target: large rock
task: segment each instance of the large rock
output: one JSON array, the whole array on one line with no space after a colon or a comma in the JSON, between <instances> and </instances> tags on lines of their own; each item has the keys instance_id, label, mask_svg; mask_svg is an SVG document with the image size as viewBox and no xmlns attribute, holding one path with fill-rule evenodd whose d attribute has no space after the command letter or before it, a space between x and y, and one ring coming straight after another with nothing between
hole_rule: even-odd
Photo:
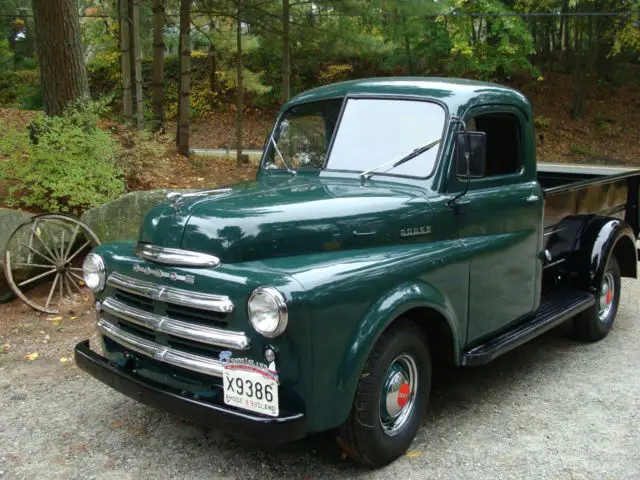
<instances>
[{"instance_id":1,"label":"large rock","mask_svg":"<svg viewBox=\"0 0 640 480\"><path fill-rule=\"evenodd\" d=\"M117 199L91 209L84 213L80 220L89 226L103 243L112 241L125 240L134 240L138 237L138 233L141 222L148 211L155 205L164 200L168 190L160 189L158 190L140 191L128 193Z\"/></svg>"},{"instance_id":2,"label":"large rock","mask_svg":"<svg viewBox=\"0 0 640 480\"><path fill-rule=\"evenodd\" d=\"M0 208L0 304L9 301L13 296L5 279L4 270L4 257L6 244L10 236L19 225L29 220L30 216L23 211Z\"/></svg>"}]
</instances>

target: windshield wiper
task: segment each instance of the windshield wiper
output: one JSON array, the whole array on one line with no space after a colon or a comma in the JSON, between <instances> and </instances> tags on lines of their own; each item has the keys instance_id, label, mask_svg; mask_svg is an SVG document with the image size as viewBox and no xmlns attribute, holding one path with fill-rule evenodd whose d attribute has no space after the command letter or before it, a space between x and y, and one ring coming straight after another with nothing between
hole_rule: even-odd
<instances>
[{"instance_id":1,"label":"windshield wiper","mask_svg":"<svg viewBox=\"0 0 640 480\"><path fill-rule=\"evenodd\" d=\"M279 149L277 143L274 138L272 133L271 135L270 133L270 141L271 141L287 172L292 175L296 175L296 171L290 168L287 162L284 158Z\"/></svg>"},{"instance_id":2,"label":"windshield wiper","mask_svg":"<svg viewBox=\"0 0 640 480\"><path fill-rule=\"evenodd\" d=\"M380 169L389 166L388 170L396 167L418 156L427 151L439 143L440 143L441 139L438 139L430 143L415 149L408 154L401 157L377 166L365 171L360 174L361 184L365 185L363 183Z\"/></svg>"}]
</instances>

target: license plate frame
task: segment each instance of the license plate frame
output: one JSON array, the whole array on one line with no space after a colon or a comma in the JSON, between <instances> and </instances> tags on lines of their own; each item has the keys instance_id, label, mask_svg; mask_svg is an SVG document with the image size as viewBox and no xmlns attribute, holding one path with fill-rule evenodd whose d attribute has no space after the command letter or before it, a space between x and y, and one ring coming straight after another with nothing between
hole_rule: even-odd
<instances>
[{"instance_id":1,"label":"license plate frame","mask_svg":"<svg viewBox=\"0 0 640 480\"><path fill-rule=\"evenodd\" d=\"M226 364L223 370L223 382L224 404L264 415L275 417L279 416L278 378L270 371L246 365Z\"/></svg>"}]
</instances>

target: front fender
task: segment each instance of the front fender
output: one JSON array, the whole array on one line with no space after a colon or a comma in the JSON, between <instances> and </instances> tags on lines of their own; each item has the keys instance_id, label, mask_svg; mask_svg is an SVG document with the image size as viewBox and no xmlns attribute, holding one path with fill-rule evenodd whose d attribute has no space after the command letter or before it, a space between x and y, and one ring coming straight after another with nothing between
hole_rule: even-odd
<instances>
[{"instance_id":1,"label":"front fender","mask_svg":"<svg viewBox=\"0 0 640 480\"><path fill-rule=\"evenodd\" d=\"M437 312L445 318L451 330L453 341L453 349L456 361L460 356L460 344L461 338L454 310L447 299L440 290L430 284L417 281L412 281L400 285L390 290L371 306L353 334L349 343L350 348L346 350L340 363L336 388L341 399L340 405L336 405L336 412L339 418L346 418L351 407L357 386L359 377L372 350L378 339L390 324L405 313L415 308L428 308Z\"/></svg>"},{"instance_id":2,"label":"front fender","mask_svg":"<svg viewBox=\"0 0 640 480\"><path fill-rule=\"evenodd\" d=\"M637 277L637 256L635 236L631 227L625 222L621 220L608 218L598 218L591 221L583 233L581 244L584 250L583 265L581 279L583 286L590 289L597 288L601 281L609 258L615 248L620 248L620 256L619 260L623 276ZM624 259L633 259L633 262L625 262ZM621 241L620 247L615 246Z\"/></svg>"},{"instance_id":3,"label":"front fender","mask_svg":"<svg viewBox=\"0 0 640 480\"><path fill-rule=\"evenodd\" d=\"M438 312L446 319L452 332L455 358L459 357L459 341L458 322L454 320L455 315L447 300L439 290L430 284L419 282L407 282L389 291L374 304L365 315L350 343L351 347L345 353L339 369L337 389L343 391L355 391L356 380L377 340L388 326L396 319L408 311L415 308L429 308Z\"/></svg>"}]
</instances>

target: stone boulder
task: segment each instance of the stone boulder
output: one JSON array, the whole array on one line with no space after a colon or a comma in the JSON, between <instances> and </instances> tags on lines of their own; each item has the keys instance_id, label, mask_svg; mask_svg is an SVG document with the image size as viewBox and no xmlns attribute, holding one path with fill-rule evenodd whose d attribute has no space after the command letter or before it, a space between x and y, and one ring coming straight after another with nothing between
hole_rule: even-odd
<instances>
[{"instance_id":1,"label":"stone boulder","mask_svg":"<svg viewBox=\"0 0 640 480\"><path fill-rule=\"evenodd\" d=\"M137 239L140 226L143 218L152 207L164 200L168 190L162 189L139 191L128 193L115 200L106 203L97 207L90 209L83 214L80 220L89 226L103 243L106 242Z\"/></svg>"},{"instance_id":2,"label":"stone boulder","mask_svg":"<svg viewBox=\"0 0 640 480\"><path fill-rule=\"evenodd\" d=\"M4 276L4 257L6 245L10 236L17 227L31 218L27 213L17 210L0 208L0 303L6 302L13 298L13 295L9 288Z\"/></svg>"}]
</instances>

